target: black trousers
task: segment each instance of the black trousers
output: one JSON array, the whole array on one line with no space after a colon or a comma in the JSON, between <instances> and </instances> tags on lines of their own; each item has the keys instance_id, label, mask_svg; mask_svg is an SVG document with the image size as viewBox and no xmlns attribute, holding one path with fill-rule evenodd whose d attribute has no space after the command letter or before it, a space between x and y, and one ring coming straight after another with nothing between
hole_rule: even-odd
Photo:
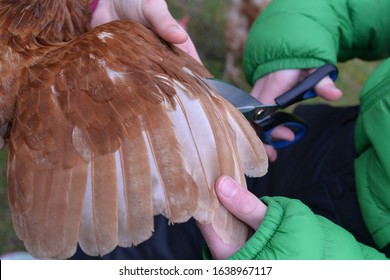
<instances>
[{"instance_id":1,"label":"black trousers","mask_svg":"<svg viewBox=\"0 0 390 280\"><path fill-rule=\"evenodd\" d=\"M275 163L271 163L267 175L261 178L247 178L248 188L259 197L264 196L283 196L299 199L310 207L314 212L327 218L351 232L357 240L367 245L375 246L363 222L356 196L354 176L354 163L355 156L353 135L359 107L331 107L327 105L301 105L294 111L307 122L309 129L307 135L300 141L289 147L278 151L278 159ZM205 243L193 220L186 223L168 226L167 220L159 215L155 220L155 232L152 238L134 248L118 248L111 253L100 258L107 259L201 259L202 248ZM86 255L79 249L72 259L94 259Z\"/></svg>"}]
</instances>

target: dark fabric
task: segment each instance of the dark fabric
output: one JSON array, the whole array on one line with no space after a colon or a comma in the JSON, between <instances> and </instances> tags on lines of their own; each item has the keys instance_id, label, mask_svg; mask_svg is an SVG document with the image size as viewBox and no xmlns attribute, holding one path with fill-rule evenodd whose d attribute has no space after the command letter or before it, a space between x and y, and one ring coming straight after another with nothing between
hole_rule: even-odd
<instances>
[{"instance_id":1,"label":"dark fabric","mask_svg":"<svg viewBox=\"0 0 390 280\"><path fill-rule=\"evenodd\" d=\"M248 179L248 187L258 196L283 196L299 199L311 208L313 212L327 218L351 232L358 241L370 246L374 246L373 241L364 224L358 203L356 193L354 174L354 160L356 156L354 145L354 131L356 119L359 111L359 106L347 107L333 107L326 105L300 105L294 112L307 122L309 128L306 136L300 141L287 148L278 151L278 158L276 162L270 164L269 171L264 178Z\"/></svg>"},{"instance_id":2,"label":"dark fabric","mask_svg":"<svg viewBox=\"0 0 390 280\"><path fill-rule=\"evenodd\" d=\"M381 252L385 254L389 259L390 257L390 244L380 250Z\"/></svg>"},{"instance_id":3,"label":"dark fabric","mask_svg":"<svg viewBox=\"0 0 390 280\"><path fill-rule=\"evenodd\" d=\"M165 259L174 260L176 259L181 260L202 259L202 251L204 244L204 240L194 220L190 220L189 222L180 224L168 225L168 220L162 216L155 216L155 231L151 238L135 247L129 248L124 248L118 247L112 252L102 257L93 257L86 255L79 247L76 253L71 259L100 259L123 260L127 259L142 260L152 260Z\"/></svg>"},{"instance_id":4,"label":"dark fabric","mask_svg":"<svg viewBox=\"0 0 390 280\"><path fill-rule=\"evenodd\" d=\"M279 150L277 162L270 164L269 171L264 178L248 178L248 188L259 197L266 196L283 196L299 199L306 204L316 213L328 218L351 232L362 243L372 246L375 246L362 220L357 200L355 188L353 163L355 156L353 141L355 121L359 111L359 107L331 107L327 105L301 105L294 112L307 122L309 129L307 135L300 141L287 148ZM155 220L155 232L151 239L133 248L118 248L111 253L103 257L103 259L201 259L204 241L194 221L182 224L169 225L165 218L158 216ZM94 259L86 255L79 249L72 259Z\"/></svg>"}]
</instances>

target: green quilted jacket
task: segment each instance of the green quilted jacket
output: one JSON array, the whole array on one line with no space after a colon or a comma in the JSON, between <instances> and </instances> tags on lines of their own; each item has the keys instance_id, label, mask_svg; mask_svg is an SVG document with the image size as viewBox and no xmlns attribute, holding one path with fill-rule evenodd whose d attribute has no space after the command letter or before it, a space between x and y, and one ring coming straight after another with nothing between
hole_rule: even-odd
<instances>
[{"instance_id":1,"label":"green quilted jacket","mask_svg":"<svg viewBox=\"0 0 390 280\"><path fill-rule=\"evenodd\" d=\"M290 68L312 68L328 63L335 63L357 57L366 60L384 59L390 55L390 0L274 0L255 22L250 32L244 56L245 75L252 84L259 78L273 71ZM390 245L390 59L386 59L374 72L367 81L360 95L361 108L356 127L355 142L358 157L355 163L356 178L359 201L364 220L378 248L382 249ZM263 198L269 207L266 218L256 233L240 251L231 258L260 259L382 259L384 255L373 249L358 243L349 233L322 217L313 214L308 208L297 201L284 198Z\"/></svg>"}]
</instances>

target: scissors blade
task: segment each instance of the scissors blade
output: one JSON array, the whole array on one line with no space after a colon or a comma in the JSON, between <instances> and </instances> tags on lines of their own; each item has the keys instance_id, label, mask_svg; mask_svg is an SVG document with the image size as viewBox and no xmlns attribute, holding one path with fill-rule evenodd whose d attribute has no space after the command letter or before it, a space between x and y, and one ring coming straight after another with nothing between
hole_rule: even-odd
<instances>
[{"instance_id":1,"label":"scissors blade","mask_svg":"<svg viewBox=\"0 0 390 280\"><path fill-rule=\"evenodd\" d=\"M265 105L252 96L247 92L235 86L220 80L210 78L206 78L205 80L209 86L215 90L223 97L233 105L249 120L253 119L254 115L261 109L266 109L270 107L274 107L277 105Z\"/></svg>"}]
</instances>

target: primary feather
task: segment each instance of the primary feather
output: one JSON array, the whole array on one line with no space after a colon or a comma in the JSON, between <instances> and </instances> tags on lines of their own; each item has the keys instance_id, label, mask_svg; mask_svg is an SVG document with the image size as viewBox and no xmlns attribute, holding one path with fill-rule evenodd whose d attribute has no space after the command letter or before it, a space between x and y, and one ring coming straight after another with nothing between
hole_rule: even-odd
<instances>
[{"instance_id":1,"label":"primary feather","mask_svg":"<svg viewBox=\"0 0 390 280\"><path fill-rule=\"evenodd\" d=\"M173 223L184 222L193 217L201 223L211 223L218 234L227 244L240 244L245 242L247 228L220 205L213 188L216 180L221 174L231 176L245 186L244 172L250 176L263 176L267 168L267 159L262 144L244 117L205 83L203 78L211 76L206 69L177 48L163 41L147 28L130 21L117 21L89 30L88 1L63 0L45 0L23 1L0 0L0 38L1 42L0 89L0 122L2 126L11 125L7 171L10 203L16 232L32 255L41 258L67 258L73 255L78 243L88 255L104 255L119 245L126 247L138 244L148 239L153 234L153 215L163 214Z\"/></svg>"}]
</instances>

